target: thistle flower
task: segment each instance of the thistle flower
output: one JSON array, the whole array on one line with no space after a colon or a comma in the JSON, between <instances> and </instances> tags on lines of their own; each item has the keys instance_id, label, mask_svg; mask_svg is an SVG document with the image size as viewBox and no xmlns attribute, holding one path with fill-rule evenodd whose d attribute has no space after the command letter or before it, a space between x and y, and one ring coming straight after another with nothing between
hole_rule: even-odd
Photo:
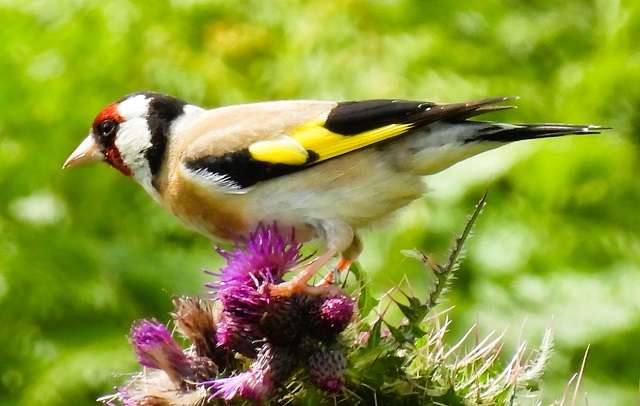
<instances>
[{"instance_id":1,"label":"thistle flower","mask_svg":"<svg viewBox=\"0 0 640 406\"><path fill-rule=\"evenodd\" d=\"M232 317L223 317L218 326L216 335L218 346L228 350L233 350L245 356L253 358L256 354L256 344L260 339L254 325L249 323L244 323Z\"/></svg>"},{"instance_id":2,"label":"thistle flower","mask_svg":"<svg viewBox=\"0 0 640 406\"><path fill-rule=\"evenodd\" d=\"M312 383L318 388L331 393L337 393L343 388L345 379L344 376L347 366L347 360L342 350L337 348L330 348L323 346L314 352L309 358L307 364L307 370Z\"/></svg>"},{"instance_id":3,"label":"thistle flower","mask_svg":"<svg viewBox=\"0 0 640 406\"><path fill-rule=\"evenodd\" d=\"M187 297L177 297L173 298L174 310L171 315L174 320L180 332L193 343L197 354L200 356L208 356L212 358L215 356L216 340L217 309L214 310L209 302L200 299Z\"/></svg>"},{"instance_id":4,"label":"thistle flower","mask_svg":"<svg viewBox=\"0 0 640 406\"><path fill-rule=\"evenodd\" d=\"M297 243L293 231L286 237L280 234L276 224L266 225L260 224L247 240L244 247L229 251L218 248L217 252L227 261L227 265L220 270L219 282L206 285L219 293L232 286L252 286L257 289L264 283L277 283L282 281L282 276L302 259L300 252L301 244Z\"/></svg>"},{"instance_id":5,"label":"thistle flower","mask_svg":"<svg viewBox=\"0 0 640 406\"><path fill-rule=\"evenodd\" d=\"M289 349L272 346L266 342L261 348L255 361L249 370L232 377L219 379L204 384L210 388L211 398L221 398L228 401L240 397L257 403L261 403L273 395L278 386L288 378L296 366L296 359Z\"/></svg>"},{"instance_id":6,"label":"thistle flower","mask_svg":"<svg viewBox=\"0 0 640 406\"><path fill-rule=\"evenodd\" d=\"M300 246L292 237L282 237L275 226L260 226L243 247L230 252L220 251L228 261L220 276L220 282L209 284L217 297L208 303L197 299L176 299L173 317L181 333L193 343L192 349L183 352L165 327L155 321L140 321L132 328L132 340L141 365L153 368L134 375L116 393L99 399L109 405L148 406L216 404L241 398L258 404L272 399L277 404L327 403L436 404L511 405L519 394L529 395L528 389L539 380L552 347L551 332L546 333L536 357L527 360L524 342L502 371L496 364L500 357L501 337L491 333L463 355L459 350L471 336L470 332L450 348L446 342L449 319L441 321L430 313L456 268L463 245L484 203L483 197L460 237L456 240L446 265L434 266L423 253L411 255L422 261L438 281L426 301L407 296L407 305L392 299L407 318L407 323L396 326L387 323L380 314L371 324L364 320L366 313L360 314L358 327L344 331L357 308L353 300L345 295L327 297L299 294L288 298L272 297L265 285L282 281L284 274L301 261ZM306 385L312 385L330 394L325 400ZM255 359L248 369L239 353ZM358 278L362 294L368 296L366 282ZM347 390L347 358L351 366ZM305 367L306 374L295 373L299 366ZM340 340L336 340L339 333L346 335Z\"/></svg>"},{"instance_id":7,"label":"thistle flower","mask_svg":"<svg viewBox=\"0 0 640 406\"><path fill-rule=\"evenodd\" d=\"M127 406L189 406L204 405L208 395L206 391L203 387L188 386L185 388L176 388L173 384L163 372L159 370L150 370L140 374L134 375L125 386L118 388L116 393L99 398L98 400L108 406L114 406L118 405Z\"/></svg>"},{"instance_id":8,"label":"thistle flower","mask_svg":"<svg viewBox=\"0 0 640 406\"><path fill-rule=\"evenodd\" d=\"M154 320L142 320L135 323L131 330L131 341L137 356L138 362L143 366L150 368L163 370L175 384L180 384L186 378L190 377L192 371L190 361L176 341L172 338L171 334L164 325Z\"/></svg>"},{"instance_id":9,"label":"thistle flower","mask_svg":"<svg viewBox=\"0 0 640 406\"><path fill-rule=\"evenodd\" d=\"M311 313L311 327L312 333L315 337L329 339L333 338L344 330L353 318L354 307L354 303L352 299L344 295L320 298L318 305Z\"/></svg>"},{"instance_id":10,"label":"thistle flower","mask_svg":"<svg viewBox=\"0 0 640 406\"><path fill-rule=\"evenodd\" d=\"M234 350L251 357L256 355L256 345L264 336L261 330L260 323L270 304L275 300L265 288L267 284L282 282L283 275L292 267L301 261L300 244L295 241L293 231L289 237L281 236L276 225L261 225L250 235L244 247L238 248L231 252L220 249L217 250L227 261L226 266L221 269L218 282L206 285L214 291L223 308L223 320L217 332L218 345Z\"/></svg>"}]
</instances>

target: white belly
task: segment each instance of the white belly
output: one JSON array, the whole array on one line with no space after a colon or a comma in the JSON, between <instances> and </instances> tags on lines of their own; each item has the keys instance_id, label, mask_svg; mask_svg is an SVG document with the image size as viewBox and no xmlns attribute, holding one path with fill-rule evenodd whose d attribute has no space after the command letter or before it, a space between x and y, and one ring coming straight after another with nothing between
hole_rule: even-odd
<instances>
[{"instance_id":1,"label":"white belly","mask_svg":"<svg viewBox=\"0 0 640 406\"><path fill-rule=\"evenodd\" d=\"M346 161L342 158L334 159L294 174L257 185L250 193L251 197L248 208L263 220L274 220L296 226L327 220L339 220L356 229L378 220L422 195L425 191L425 187L419 176L395 171L387 160L379 160L378 151L373 149L351 154Z\"/></svg>"}]
</instances>

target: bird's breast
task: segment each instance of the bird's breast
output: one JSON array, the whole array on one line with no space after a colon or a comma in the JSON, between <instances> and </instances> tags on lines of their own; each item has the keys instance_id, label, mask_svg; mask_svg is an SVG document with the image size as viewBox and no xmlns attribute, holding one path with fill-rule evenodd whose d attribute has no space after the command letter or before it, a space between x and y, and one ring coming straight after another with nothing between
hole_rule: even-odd
<instances>
[{"instance_id":1,"label":"bird's breast","mask_svg":"<svg viewBox=\"0 0 640 406\"><path fill-rule=\"evenodd\" d=\"M194 183L182 175L178 174L166 185L166 189L162 191L162 204L187 225L208 236L212 239L233 241L246 236L251 229L251 220L244 215L244 199L242 195L232 196L227 195L223 196L206 189L200 185Z\"/></svg>"}]
</instances>

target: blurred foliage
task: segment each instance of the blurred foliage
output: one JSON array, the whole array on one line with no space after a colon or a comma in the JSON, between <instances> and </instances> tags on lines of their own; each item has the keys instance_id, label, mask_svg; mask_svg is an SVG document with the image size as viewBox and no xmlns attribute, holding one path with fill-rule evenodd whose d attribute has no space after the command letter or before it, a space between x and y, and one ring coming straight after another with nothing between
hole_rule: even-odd
<instances>
[{"instance_id":1,"label":"blurred foliage","mask_svg":"<svg viewBox=\"0 0 640 406\"><path fill-rule=\"evenodd\" d=\"M578 137L521 143L487 153L428 179L433 193L402 211L394 220L365 234L364 268L372 272L373 285L380 294L407 275L417 292L428 286L421 265L403 258L399 250L415 247L443 257L450 239L484 189L490 188L487 208L468 247L468 257L446 305L456 304L451 315L460 334L477 321L483 331L509 329L505 338L514 345L522 335L539 339L548 325L555 329L557 346L543 386L548 398L556 398L573 371L578 369L586 344L592 344L583 385L590 404L627 405L638 399L640 319L640 193L638 149L640 120L640 2L628 0L506 1L493 0L466 2L405 0L301 1L179 1L0 0L0 404L88 404L121 380L110 372L132 370L135 362L124 336L133 318L167 315L170 294L202 294L203 268L215 268L219 263L207 240L187 230L155 204L139 187L103 165L62 173L59 166L84 135L97 111L111 100L140 89L160 90L206 106L274 99L299 98L349 99L390 97L447 101L507 94L521 95L520 110L495 114L495 120L596 123L616 128L601 137Z\"/></svg>"}]
</instances>

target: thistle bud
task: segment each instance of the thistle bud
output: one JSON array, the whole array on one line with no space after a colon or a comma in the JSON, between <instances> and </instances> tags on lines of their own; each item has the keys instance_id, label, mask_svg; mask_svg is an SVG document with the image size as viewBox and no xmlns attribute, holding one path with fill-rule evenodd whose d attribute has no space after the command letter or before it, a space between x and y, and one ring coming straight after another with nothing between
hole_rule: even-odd
<instances>
[{"instance_id":1,"label":"thistle bud","mask_svg":"<svg viewBox=\"0 0 640 406\"><path fill-rule=\"evenodd\" d=\"M354 303L352 299L346 296L342 295L341 296L327 297L322 298L311 312L311 334L315 337L323 339L329 339L333 338L344 330L352 320L354 309Z\"/></svg>"},{"instance_id":2,"label":"thistle bud","mask_svg":"<svg viewBox=\"0 0 640 406\"><path fill-rule=\"evenodd\" d=\"M317 387L322 390L333 393L339 392L344 387L344 376L347 366L347 362L343 352L340 349L321 347L309 357L307 365L307 370L312 383Z\"/></svg>"}]
</instances>

